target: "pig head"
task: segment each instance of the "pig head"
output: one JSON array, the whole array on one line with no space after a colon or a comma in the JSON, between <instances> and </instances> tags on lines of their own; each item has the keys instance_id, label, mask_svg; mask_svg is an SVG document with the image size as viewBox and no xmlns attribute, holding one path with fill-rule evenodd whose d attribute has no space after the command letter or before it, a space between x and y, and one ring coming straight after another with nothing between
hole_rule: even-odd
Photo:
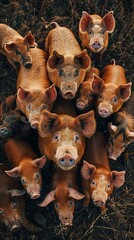
<instances>
[{"instance_id":1,"label":"pig head","mask_svg":"<svg viewBox=\"0 0 134 240\"><path fill-rule=\"evenodd\" d=\"M65 170L69 170L76 166L76 164L80 161L82 156L84 152L85 144L85 137L91 137L94 133L96 129L96 122L94 116L94 112L93 110L87 113L79 115L78 117L74 118L70 116L66 115L58 115L44 110L42 113L39 124L38 128L39 136L40 134L39 141L39 146L41 153L46 155L49 159L55 162L61 169Z\"/></svg>"},{"instance_id":2,"label":"pig head","mask_svg":"<svg viewBox=\"0 0 134 240\"><path fill-rule=\"evenodd\" d=\"M75 55L68 53L63 54L65 55L60 54L56 51L53 51L52 56L51 54L47 62L47 66L48 74L50 79L60 90L63 98L68 99L73 99L75 96L78 88L83 81L86 73L87 68L89 67L91 62L86 50L83 50L80 54L76 55Z\"/></svg>"},{"instance_id":3,"label":"pig head","mask_svg":"<svg viewBox=\"0 0 134 240\"><path fill-rule=\"evenodd\" d=\"M49 192L41 204L38 205L42 207L43 207L47 206L50 202L54 202L54 208L57 213L59 217L59 219L64 226L71 226L73 221L73 216L75 205L75 200L81 200L84 196L84 195L80 193L75 189L71 187L67 186L68 185L64 182L60 182L58 186L53 190Z\"/></svg>"},{"instance_id":4,"label":"pig head","mask_svg":"<svg viewBox=\"0 0 134 240\"><path fill-rule=\"evenodd\" d=\"M81 169L82 178L88 182L88 186L87 190L89 193L89 201L91 197L93 202L96 206L100 207L100 209L104 214L105 212L105 206L106 202L110 196L113 191L114 186L116 188L121 187L124 183L124 181L125 171L118 172L116 171L108 171L107 169L103 168L102 169L98 168L97 168L93 165L85 161L83 161L83 165Z\"/></svg>"},{"instance_id":5,"label":"pig head","mask_svg":"<svg viewBox=\"0 0 134 240\"><path fill-rule=\"evenodd\" d=\"M113 12L112 11L108 12L102 19L99 15L89 15L86 11L82 11L82 16L79 23L79 35L82 45L83 48L86 48L85 47L94 53L98 53L102 52L107 48L109 39L108 34L113 32L115 27L115 20L113 16Z\"/></svg>"},{"instance_id":6,"label":"pig head","mask_svg":"<svg viewBox=\"0 0 134 240\"><path fill-rule=\"evenodd\" d=\"M126 102L129 98L131 94L131 87L132 83L122 84L118 86L117 84L113 83L105 83L101 78L94 74L94 77L91 84L91 88L93 93L97 94L96 106L96 110L99 115L100 116L104 118L105 118L116 112L121 109L122 106L124 102Z\"/></svg>"}]
</instances>

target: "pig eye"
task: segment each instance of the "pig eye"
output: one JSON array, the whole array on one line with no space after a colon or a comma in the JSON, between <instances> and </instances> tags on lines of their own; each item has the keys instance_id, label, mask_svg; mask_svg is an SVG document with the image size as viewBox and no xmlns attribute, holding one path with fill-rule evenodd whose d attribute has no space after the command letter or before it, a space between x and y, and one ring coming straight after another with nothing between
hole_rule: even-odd
<instances>
[{"instance_id":1,"label":"pig eye","mask_svg":"<svg viewBox=\"0 0 134 240\"><path fill-rule=\"evenodd\" d=\"M107 186L107 188L110 188L110 183L108 183Z\"/></svg>"},{"instance_id":2,"label":"pig eye","mask_svg":"<svg viewBox=\"0 0 134 240\"><path fill-rule=\"evenodd\" d=\"M43 105L42 107L42 111L44 109L47 109L46 105Z\"/></svg>"},{"instance_id":3,"label":"pig eye","mask_svg":"<svg viewBox=\"0 0 134 240\"><path fill-rule=\"evenodd\" d=\"M112 100L113 103L117 104L118 102L118 98L116 97L115 96Z\"/></svg>"},{"instance_id":4,"label":"pig eye","mask_svg":"<svg viewBox=\"0 0 134 240\"><path fill-rule=\"evenodd\" d=\"M53 140L56 142L58 142L60 140L60 136L57 132L54 136Z\"/></svg>"},{"instance_id":5,"label":"pig eye","mask_svg":"<svg viewBox=\"0 0 134 240\"><path fill-rule=\"evenodd\" d=\"M15 202L12 202L13 208L15 209L19 207L19 205L17 201L13 201Z\"/></svg>"},{"instance_id":6,"label":"pig eye","mask_svg":"<svg viewBox=\"0 0 134 240\"><path fill-rule=\"evenodd\" d=\"M27 181L23 178L21 178L21 183L23 186L26 182Z\"/></svg>"},{"instance_id":7,"label":"pig eye","mask_svg":"<svg viewBox=\"0 0 134 240\"><path fill-rule=\"evenodd\" d=\"M4 211L0 210L0 214L3 214L3 212Z\"/></svg>"},{"instance_id":8,"label":"pig eye","mask_svg":"<svg viewBox=\"0 0 134 240\"><path fill-rule=\"evenodd\" d=\"M105 32L105 30L103 29L101 29L100 34L104 34Z\"/></svg>"},{"instance_id":9,"label":"pig eye","mask_svg":"<svg viewBox=\"0 0 134 240\"><path fill-rule=\"evenodd\" d=\"M91 183L91 187L92 185L94 187L96 184L95 180L94 182L93 180Z\"/></svg>"},{"instance_id":10,"label":"pig eye","mask_svg":"<svg viewBox=\"0 0 134 240\"><path fill-rule=\"evenodd\" d=\"M99 95L98 99L100 99L100 101L103 97L103 95Z\"/></svg>"},{"instance_id":11,"label":"pig eye","mask_svg":"<svg viewBox=\"0 0 134 240\"><path fill-rule=\"evenodd\" d=\"M78 139L80 139L78 134L76 134L74 138L75 143L76 142L80 140Z\"/></svg>"},{"instance_id":12,"label":"pig eye","mask_svg":"<svg viewBox=\"0 0 134 240\"><path fill-rule=\"evenodd\" d=\"M40 174L38 172L35 176L35 179L38 180L39 180L40 176Z\"/></svg>"},{"instance_id":13,"label":"pig eye","mask_svg":"<svg viewBox=\"0 0 134 240\"><path fill-rule=\"evenodd\" d=\"M59 203L55 203L54 205L56 209L59 209L60 208L58 204Z\"/></svg>"},{"instance_id":14,"label":"pig eye","mask_svg":"<svg viewBox=\"0 0 134 240\"><path fill-rule=\"evenodd\" d=\"M88 93L87 97L90 98L88 97L93 97L93 93Z\"/></svg>"},{"instance_id":15,"label":"pig eye","mask_svg":"<svg viewBox=\"0 0 134 240\"><path fill-rule=\"evenodd\" d=\"M64 72L61 68L61 70L59 70L59 77L63 77L64 76Z\"/></svg>"},{"instance_id":16,"label":"pig eye","mask_svg":"<svg viewBox=\"0 0 134 240\"><path fill-rule=\"evenodd\" d=\"M21 54L20 53L19 50L16 50L16 54L17 56Z\"/></svg>"},{"instance_id":17,"label":"pig eye","mask_svg":"<svg viewBox=\"0 0 134 240\"><path fill-rule=\"evenodd\" d=\"M73 206L73 201L69 201L69 205L68 203L69 207L71 207Z\"/></svg>"},{"instance_id":18,"label":"pig eye","mask_svg":"<svg viewBox=\"0 0 134 240\"><path fill-rule=\"evenodd\" d=\"M80 76L79 75L79 71L76 69L74 72L74 77Z\"/></svg>"},{"instance_id":19,"label":"pig eye","mask_svg":"<svg viewBox=\"0 0 134 240\"><path fill-rule=\"evenodd\" d=\"M88 33L90 34L88 35L92 35L93 33L92 29L90 29Z\"/></svg>"},{"instance_id":20,"label":"pig eye","mask_svg":"<svg viewBox=\"0 0 134 240\"><path fill-rule=\"evenodd\" d=\"M27 105L27 108L26 106L27 111L31 111L32 109L31 105Z\"/></svg>"}]
</instances>

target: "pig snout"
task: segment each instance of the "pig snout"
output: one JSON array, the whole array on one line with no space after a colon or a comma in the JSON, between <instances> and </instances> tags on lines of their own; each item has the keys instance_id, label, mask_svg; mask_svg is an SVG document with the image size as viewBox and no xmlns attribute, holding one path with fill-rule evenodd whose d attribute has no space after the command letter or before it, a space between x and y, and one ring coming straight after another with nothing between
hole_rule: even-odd
<instances>
[{"instance_id":1,"label":"pig snout","mask_svg":"<svg viewBox=\"0 0 134 240\"><path fill-rule=\"evenodd\" d=\"M63 225L67 227L74 225L72 223L73 216L59 216L59 218L62 224Z\"/></svg>"},{"instance_id":2,"label":"pig snout","mask_svg":"<svg viewBox=\"0 0 134 240\"><path fill-rule=\"evenodd\" d=\"M9 228L11 232L13 232L18 231L18 230L21 226L19 221L13 221L15 222L11 222L9 225Z\"/></svg>"},{"instance_id":3,"label":"pig snout","mask_svg":"<svg viewBox=\"0 0 134 240\"><path fill-rule=\"evenodd\" d=\"M92 48L96 51L100 50L100 49L102 46L102 44L98 41L94 41L92 44Z\"/></svg>"},{"instance_id":4,"label":"pig snout","mask_svg":"<svg viewBox=\"0 0 134 240\"><path fill-rule=\"evenodd\" d=\"M62 93L63 98L68 99L73 99L75 97L75 93L70 89L67 90Z\"/></svg>"},{"instance_id":5,"label":"pig snout","mask_svg":"<svg viewBox=\"0 0 134 240\"><path fill-rule=\"evenodd\" d=\"M109 116L111 113L110 109L104 107L100 107L99 109L98 107L98 112L100 116L104 118Z\"/></svg>"},{"instance_id":6,"label":"pig snout","mask_svg":"<svg viewBox=\"0 0 134 240\"><path fill-rule=\"evenodd\" d=\"M70 154L66 154L60 158L58 162L59 162L60 167L66 169L72 167L75 163L75 158L74 160Z\"/></svg>"},{"instance_id":7,"label":"pig snout","mask_svg":"<svg viewBox=\"0 0 134 240\"><path fill-rule=\"evenodd\" d=\"M37 129L38 127L39 122L39 118L36 118L32 120L28 120L30 121L30 124L33 129Z\"/></svg>"},{"instance_id":8,"label":"pig snout","mask_svg":"<svg viewBox=\"0 0 134 240\"><path fill-rule=\"evenodd\" d=\"M6 137L9 133L9 129L8 131L7 127L3 127L1 128L0 129L0 136L2 137Z\"/></svg>"},{"instance_id":9,"label":"pig snout","mask_svg":"<svg viewBox=\"0 0 134 240\"><path fill-rule=\"evenodd\" d=\"M27 57L22 57L22 60L21 58L23 66L26 68L31 68L32 64L32 61L30 57L25 58Z\"/></svg>"},{"instance_id":10,"label":"pig snout","mask_svg":"<svg viewBox=\"0 0 134 240\"><path fill-rule=\"evenodd\" d=\"M97 199L99 200L93 201L93 202L95 206L100 207L105 206L105 202L101 199Z\"/></svg>"},{"instance_id":11,"label":"pig snout","mask_svg":"<svg viewBox=\"0 0 134 240\"><path fill-rule=\"evenodd\" d=\"M32 199L35 199L40 197L40 187L36 187L38 188L35 187L27 189L28 194L29 194Z\"/></svg>"},{"instance_id":12,"label":"pig snout","mask_svg":"<svg viewBox=\"0 0 134 240\"><path fill-rule=\"evenodd\" d=\"M61 87L62 97L66 99L73 99L75 96L77 89L77 84L76 83L70 84L72 83L68 83L68 84L63 82L61 85Z\"/></svg>"},{"instance_id":13,"label":"pig snout","mask_svg":"<svg viewBox=\"0 0 134 240\"><path fill-rule=\"evenodd\" d=\"M78 99L76 103L76 106L79 110L83 110L85 107L85 103L80 99Z\"/></svg>"}]
</instances>

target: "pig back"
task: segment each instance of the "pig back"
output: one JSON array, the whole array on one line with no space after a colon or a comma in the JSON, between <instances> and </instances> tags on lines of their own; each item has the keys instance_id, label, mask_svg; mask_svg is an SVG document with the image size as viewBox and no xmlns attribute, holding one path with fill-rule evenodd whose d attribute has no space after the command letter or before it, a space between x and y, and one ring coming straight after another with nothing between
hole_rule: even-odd
<instances>
[{"instance_id":1,"label":"pig back","mask_svg":"<svg viewBox=\"0 0 134 240\"><path fill-rule=\"evenodd\" d=\"M125 71L120 65L115 65L116 64L112 65L108 65L105 67L104 68L102 72L102 78L106 84L108 83L112 83L117 85L118 86L122 84L126 84Z\"/></svg>"}]
</instances>

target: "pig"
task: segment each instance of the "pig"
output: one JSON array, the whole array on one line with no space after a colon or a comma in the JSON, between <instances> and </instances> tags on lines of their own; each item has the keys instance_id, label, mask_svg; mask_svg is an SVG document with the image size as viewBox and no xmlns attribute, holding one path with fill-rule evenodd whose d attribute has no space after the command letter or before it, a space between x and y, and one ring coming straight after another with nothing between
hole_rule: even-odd
<instances>
[{"instance_id":1,"label":"pig","mask_svg":"<svg viewBox=\"0 0 134 240\"><path fill-rule=\"evenodd\" d=\"M86 72L87 69L90 69L91 65L91 61L89 56L88 55L86 50L82 51L78 43L70 29L69 29L65 27L61 27L55 22L51 22L47 27L52 24L56 25L55 26L55 29L51 30L48 34L46 38L45 47L45 49L49 56L47 62L47 69L49 77L52 83L56 83L55 84L60 90L62 97L66 99L73 99L75 96L78 88L81 83L83 82Z\"/></svg>"},{"instance_id":2,"label":"pig","mask_svg":"<svg viewBox=\"0 0 134 240\"><path fill-rule=\"evenodd\" d=\"M20 111L16 109L16 96L12 95L11 95L1 101L0 110L0 117L1 115L0 124L0 138L5 141L8 139L14 138L17 139L22 138L26 138L30 137L32 133L32 129L25 115Z\"/></svg>"},{"instance_id":3,"label":"pig","mask_svg":"<svg viewBox=\"0 0 134 240\"><path fill-rule=\"evenodd\" d=\"M20 177L22 185L32 199L36 199L36 198L40 197L40 194L42 182L42 177L40 171L40 170L45 164L46 160L45 156L39 158L28 141L20 139L19 140L11 139L6 142L4 146L6 156L12 164L14 168L10 170L6 171L6 172L10 177L14 177L15 178Z\"/></svg>"},{"instance_id":4,"label":"pig","mask_svg":"<svg viewBox=\"0 0 134 240\"><path fill-rule=\"evenodd\" d=\"M94 116L94 111L92 110L84 114L74 117L64 114L59 114L51 113L45 109L41 114L40 121L38 126L39 140L39 147L41 154L45 154L46 157L54 162L62 169L66 171L71 169L75 167L76 165L81 159L84 152L85 144L85 137L91 137L94 133L96 129L96 122Z\"/></svg>"},{"instance_id":5,"label":"pig","mask_svg":"<svg viewBox=\"0 0 134 240\"><path fill-rule=\"evenodd\" d=\"M130 143L134 141L134 93L133 91L129 99L123 106L120 111L119 111L112 116L111 121L108 125L108 130L109 134L108 139L108 148L107 146L108 153L108 157L113 160L117 160L117 158L124 152L128 153L127 152L128 147Z\"/></svg>"},{"instance_id":6,"label":"pig","mask_svg":"<svg viewBox=\"0 0 134 240\"><path fill-rule=\"evenodd\" d=\"M114 64L110 64L104 67L103 71L102 72L102 78L101 78L94 74L94 77L91 83L91 88L93 92L93 93L97 94L97 99L95 104L96 106L96 111L99 116L103 118L106 118L110 116L114 113L120 110L123 105L129 98L131 94L131 87L132 83L126 83L125 72L123 68L119 65L118 65Z\"/></svg>"},{"instance_id":7,"label":"pig","mask_svg":"<svg viewBox=\"0 0 134 240\"><path fill-rule=\"evenodd\" d=\"M86 146L83 158L83 164L81 169L83 194L85 195L84 202L84 206L88 206L90 202L90 199L92 199L93 203L98 207L103 214L106 213L106 209L105 205L107 200L110 196L113 191L113 188L117 188L123 186L124 182L125 171L121 171L119 172L114 170L112 171L111 172L107 153L106 144L105 138L101 132L97 131L92 138L88 139L86 139Z\"/></svg>"},{"instance_id":8,"label":"pig","mask_svg":"<svg viewBox=\"0 0 134 240\"><path fill-rule=\"evenodd\" d=\"M42 50L38 48L33 48L35 49L31 49L31 53L33 61L32 67L29 69L24 68L22 64L18 75L17 84L17 108L23 112L26 116L29 121L32 128L36 129L38 125L40 115L42 110L46 109L51 111L53 104L57 96L57 93L54 84L52 86L48 78L46 67L46 57L47 59L46 53Z\"/></svg>"},{"instance_id":9,"label":"pig","mask_svg":"<svg viewBox=\"0 0 134 240\"><path fill-rule=\"evenodd\" d=\"M94 73L98 76L100 76L100 72L99 69L95 68L90 69L92 70L86 72L86 76L85 77L84 82L81 83L79 88L78 91L76 99L76 107L78 111L76 112L80 113L84 113L91 110L92 109L94 109L95 99L95 95L92 91L91 86L91 82L93 78L93 73Z\"/></svg>"},{"instance_id":10,"label":"pig","mask_svg":"<svg viewBox=\"0 0 134 240\"><path fill-rule=\"evenodd\" d=\"M22 187L17 180L10 177L4 172L9 169L5 166L6 165L0 164L0 222L4 223L9 229L11 231L17 231L22 226L26 227L29 230L34 232L39 231L39 228L37 227L28 220L25 214L25 202L24 195L25 191L22 188Z\"/></svg>"},{"instance_id":11,"label":"pig","mask_svg":"<svg viewBox=\"0 0 134 240\"><path fill-rule=\"evenodd\" d=\"M52 177L52 182L51 186L52 190L48 193L42 203L39 204L39 206L44 207L48 205L49 203L54 202L54 208L57 213L62 224L62 225L67 227L71 226L73 221L73 217L75 205L75 200L79 200L83 199L84 195L79 192L78 193L77 178L77 169L75 168L69 171L65 171L54 166L53 168Z\"/></svg>"},{"instance_id":12,"label":"pig","mask_svg":"<svg viewBox=\"0 0 134 240\"><path fill-rule=\"evenodd\" d=\"M30 68L32 65L32 59L29 53L30 53L30 48L34 48L36 45L34 37L30 31L25 37L23 37L16 31L9 26L1 23L0 26L0 52L5 55L7 59L14 68L16 69L17 73L18 73L20 65L21 64L26 68Z\"/></svg>"},{"instance_id":13,"label":"pig","mask_svg":"<svg viewBox=\"0 0 134 240\"><path fill-rule=\"evenodd\" d=\"M90 50L90 52L97 54L97 53L102 54L107 47L108 46L109 38L108 34L113 32L115 27L115 20L113 15L113 11L108 12L102 19L99 15L89 15L86 11L82 11L82 16L79 22L79 35L81 42L83 48L86 48Z\"/></svg>"}]
</instances>

